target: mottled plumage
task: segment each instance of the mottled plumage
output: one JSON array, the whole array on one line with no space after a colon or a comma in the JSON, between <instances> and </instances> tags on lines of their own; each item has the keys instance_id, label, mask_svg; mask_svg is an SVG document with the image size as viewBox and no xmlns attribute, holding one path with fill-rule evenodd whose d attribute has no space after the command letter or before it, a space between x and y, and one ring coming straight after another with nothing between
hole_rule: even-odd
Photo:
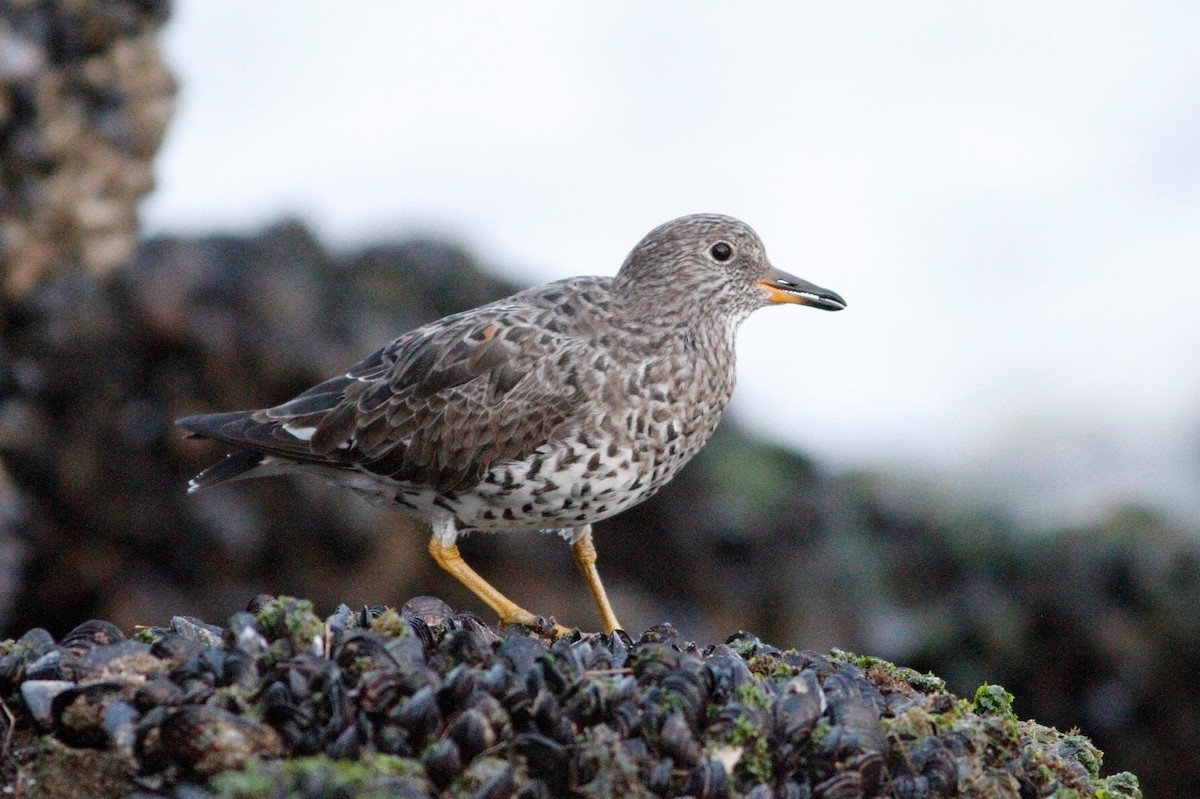
<instances>
[{"instance_id":1,"label":"mottled plumage","mask_svg":"<svg viewBox=\"0 0 1200 799\"><path fill-rule=\"evenodd\" d=\"M196 434L233 446L235 452L191 481L193 490L227 479L290 472L315 472L379 501L394 502L433 525L433 555L508 621L529 622L534 617L499 594L462 562L453 543L458 533L469 530L506 531L563 530L598 602L606 629L617 625L595 571L590 525L650 497L700 449L714 431L734 387L734 338L739 324L755 309L774 303L798 303L836 311L846 305L838 295L772 268L754 231L729 217L707 214L684 217L656 228L633 249L616 277L579 277L547 284L463 313L454 314L403 335L348 370L271 409L186 417L177 423Z\"/></svg>"}]
</instances>

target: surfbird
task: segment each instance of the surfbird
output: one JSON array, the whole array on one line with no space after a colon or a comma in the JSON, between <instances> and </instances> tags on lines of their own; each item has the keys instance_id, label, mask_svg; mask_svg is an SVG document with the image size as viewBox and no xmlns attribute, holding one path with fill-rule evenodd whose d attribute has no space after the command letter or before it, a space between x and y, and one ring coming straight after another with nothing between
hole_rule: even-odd
<instances>
[{"instance_id":1,"label":"surfbird","mask_svg":"<svg viewBox=\"0 0 1200 799\"><path fill-rule=\"evenodd\" d=\"M346 371L273 408L191 416L176 421L193 434L232 446L235 451L191 480L190 492L227 480L294 472L317 474L378 502L391 503L431 524L431 556L508 623L537 624L539 619L500 593L462 560L455 541L464 532L558 531L566 540L596 602L605 632L620 628L598 574L591 525L650 498L698 452L714 431L734 388L735 334L742 321L756 309L775 304L799 304L827 310L842 310L847 303L837 294L777 269L769 263L758 235L745 223L724 215L696 214L669 221L650 232L631 252L615 277L575 277L532 288L493 303L443 318L400 336Z\"/></svg>"}]
</instances>

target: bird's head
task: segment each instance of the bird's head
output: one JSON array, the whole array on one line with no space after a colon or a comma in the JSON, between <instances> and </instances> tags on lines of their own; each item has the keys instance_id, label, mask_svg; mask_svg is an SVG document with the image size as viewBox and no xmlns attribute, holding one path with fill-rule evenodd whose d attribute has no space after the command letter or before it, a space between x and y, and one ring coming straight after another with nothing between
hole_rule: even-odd
<instances>
[{"instance_id":1,"label":"bird's head","mask_svg":"<svg viewBox=\"0 0 1200 799\"><path fill-rule=\"evenodd\" d=\"M617 276L614 287L619 295L637 299L638 305L657 304L662 314L687 313L689 309L722 316L739 322L756 309L775 304L799 304L827 310L841 310L847 305L839 295L774 267L766 256L762 242L752 228L735 218L716 214L695 214L672 220L652 230L630 253Z\"/></svg>"}]
</instances>

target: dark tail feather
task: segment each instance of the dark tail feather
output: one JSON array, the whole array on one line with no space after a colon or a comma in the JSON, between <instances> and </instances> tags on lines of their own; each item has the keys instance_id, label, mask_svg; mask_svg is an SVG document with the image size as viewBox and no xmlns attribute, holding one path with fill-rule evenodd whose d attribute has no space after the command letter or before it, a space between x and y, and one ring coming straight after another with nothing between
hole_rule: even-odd
<instances>
[{"instance_id":1,"label":"dark tail feather","mask_svg":"<svg viewBox=\"0 0 1200 799\"><path fill-rule=\"evenodd\" d=\"M244 430L253 423L251 410L223 413L201 414L184 417L176 420L175 424L186 429L194 436L204 437L235 445L244 444Z\"/></svg>"},{"instance_id":2,"label":"dark tail feather","mask_svg":"<svg viewBox=\"0 0 1200 799\"><path fill-rule=\"evenodd\" d=\"M251 451L239 450L228 455L222 460L207 468L190 480L188 486L189 494L220 482L246 477L248 472L258 466L264 458L263 454Z\"/></svg>"}]
</instances>

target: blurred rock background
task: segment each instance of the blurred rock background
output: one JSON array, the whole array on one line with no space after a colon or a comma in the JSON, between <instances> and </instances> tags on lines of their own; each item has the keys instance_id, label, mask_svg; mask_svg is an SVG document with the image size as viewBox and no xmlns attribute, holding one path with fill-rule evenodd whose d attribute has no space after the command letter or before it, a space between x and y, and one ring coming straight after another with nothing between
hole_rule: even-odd
<instances>
[{"instance_id":1,"label":"blurred rock background","mask_svg":"<svg viewBox=\"0 0 1200 799\"><path fill-rule=\"evenodd\" d=\"M436 593L457 607L479 610L476 600L434 566L413 522L313 480L276 479L230 485L189 498L185 480L221 454L213 444L185 440L171 421L187 413L271 405L330 375L406 329L513 291L454 243L416 238L334 253L300 222L285 221L255 234L137 240L136 204L152 185L152 160L168 121L174 86L154 38L169 13L164 2L9 2L0 7L0 545L0 620L8 637L40 625L58 636L89 617L108 618L123 627L163 623L173 613L223 619L262 592L308 596L322 609ZM635 631L666 619L697 642L717 641L742 628L784 647L852 649L934 671L964 696L985 680L1014 691L1018 713L1064 729L1078 726L1107 752L1106 770L1134 770L1149 795L1182 795L1200 769L1200 701L1186 682L1200 667L1200 538L1147 508L1128 507L1089 527L1032 535L1004 517L906 486L902 475L830 474L802 455L746 436L728 419L709 447L657 498L597 528L602 570L622 619ZM595 626L592 605L560 539L540 536L474 536L461 545L468 560L519 602L571 624Z\"/></svg>"}]
</instances>

